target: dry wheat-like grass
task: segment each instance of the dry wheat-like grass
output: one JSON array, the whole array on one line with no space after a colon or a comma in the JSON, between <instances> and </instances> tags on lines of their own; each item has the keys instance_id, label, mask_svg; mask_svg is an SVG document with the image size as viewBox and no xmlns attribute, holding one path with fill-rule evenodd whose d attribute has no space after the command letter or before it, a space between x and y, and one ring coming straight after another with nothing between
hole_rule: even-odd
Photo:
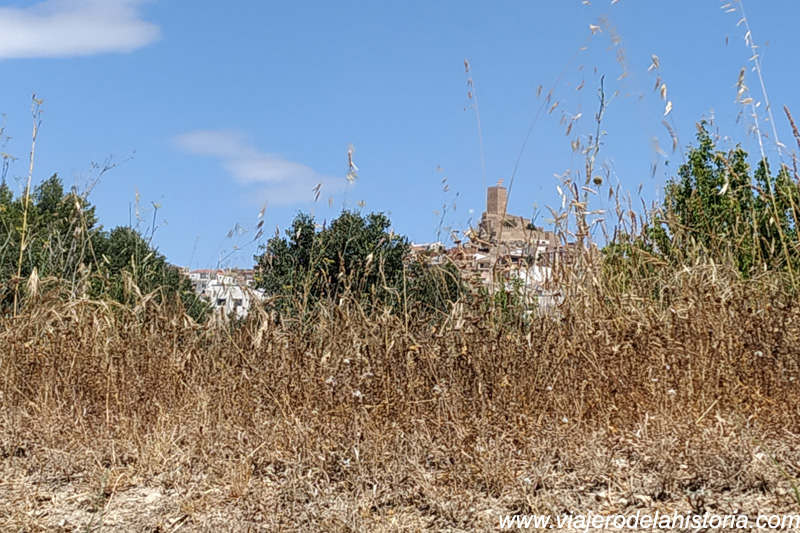
<instances>
[{"instance_id":1,"label":"dry wheat-like grass","mask_svg":"<svg viewBox=\"0 0 800 533\"><path fill-rule=\"evenodd\" d=\"M800 310L769 275L745 282L719 265L700 263L660 278L661 300L646 299L646 283L621 295L599 281L574 283L560 312L535 317L527 329L510 328L488 318L485 306L459 305L460 318L447 327L388 313L366 317L357 304L346 300L321 307L302 325L261 312L242 326L195 326L178 313L145 299L134 312L88 300L65 302L45 296L19 316L0 321L0 498L11 504L0 507L0 521L8 531L300 531L493 530L504 513L622 512L639 509L747 512L797 510L792 490L800 459L797 381L800 377Z\"/></svg>"}]
</instances>

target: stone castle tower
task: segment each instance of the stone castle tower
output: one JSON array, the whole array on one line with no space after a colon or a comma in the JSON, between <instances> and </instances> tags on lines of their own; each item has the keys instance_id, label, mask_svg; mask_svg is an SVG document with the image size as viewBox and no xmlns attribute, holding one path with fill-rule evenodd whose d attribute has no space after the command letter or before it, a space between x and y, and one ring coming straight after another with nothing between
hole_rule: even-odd
<instances>
[{"instance_id":1,"label":"stone castle tower","mask_svg":"<svg viewBox=\"0 0 800 533\"><path fill-rule=\"evenodd\" d=\"M497 186L489 187L487 191L487 200L486 213L492 215L498 215L502 217L506 212L507 208L507 189L499 184Z\"/></svg>"},{"instance_id":2,"label":"stone castle tower","mask_svg":"<svg viewBox=\"0 0 800 533\"><path fill-rule=\"evenodd\" d=\"M486 251L493 251L501 254L510 253L516 250L533 251L550 251L556 247L558 242L554 233L533 225L530 219L507 213L508 191L502 184L502 179L498 184L487 189L486 209L483 213L474 239L480 248Z\"/></svg>"}]
</instances>

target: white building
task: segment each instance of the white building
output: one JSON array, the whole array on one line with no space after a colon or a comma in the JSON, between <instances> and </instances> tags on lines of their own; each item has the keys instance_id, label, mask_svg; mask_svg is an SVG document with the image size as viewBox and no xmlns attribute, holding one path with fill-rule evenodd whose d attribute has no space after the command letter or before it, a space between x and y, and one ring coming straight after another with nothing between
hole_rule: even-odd
<instances>
[{"instance_id":1,"label":"white building","mask_svg":"<svg viewBox=\"0 0 800 533\"><path fill-rule=\"evenodd\" d=\"M553 273L551 267L535 265L527 268L521 268L513 270L508 274L520 280L522 284L521 290L524 297L528 303L535 304L537 308L543 311L549 310L555 308L563 302L563 296L559 290L553 288ZM506 282L507 291L513 288L513 283Z\"/></svg>"},{"instance_id":2,"label":"white building","mask_svg":"<svg viewBox=\"0 0 800 533\"><path fill-rule=\"evenodd\" d=\"M241 276L233 276L238 272L231 272L220 270L201 269L189 272L189 278L194 286L196 292L210 302L214 311L226 317L231 316L237 318L242 318L246 316L252 303L263 299L263 290L252 288L250 279L235 279Z\"/></svg>"}]
</instances>

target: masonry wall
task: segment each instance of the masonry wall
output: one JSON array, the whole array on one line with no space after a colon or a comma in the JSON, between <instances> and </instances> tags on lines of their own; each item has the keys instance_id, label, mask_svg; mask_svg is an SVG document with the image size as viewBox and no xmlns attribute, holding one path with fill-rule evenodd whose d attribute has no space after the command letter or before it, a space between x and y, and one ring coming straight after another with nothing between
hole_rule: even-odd
<instances>
[{"instance_id":1,"label":"masonry wall","mask_svg":"<svg viewBox=\"0 0 800 533\"><path fill-rule=\"evenodd\" d=\"M492 215L502 215L506 212L507 206L507 188L500 186L495 186L493 187L489 187L487 191L487 214Z\"/></svg>"}]
</instances>

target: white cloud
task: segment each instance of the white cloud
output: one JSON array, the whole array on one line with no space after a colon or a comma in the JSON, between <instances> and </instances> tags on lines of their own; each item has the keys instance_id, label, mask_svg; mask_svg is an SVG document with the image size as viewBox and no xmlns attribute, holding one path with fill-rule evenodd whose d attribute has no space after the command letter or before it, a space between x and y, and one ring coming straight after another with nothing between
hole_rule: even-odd
<instances>
[{"instance_id":1,"label":"white cloud","mask_svg":"<svg viewBox=\"0 0 800 533\"><path fill-rule=\"evenodd\" d=\"M270 205L286 205L313 201L315 196L314 188L321 183L320 195L321 200L344 189L347 180L319 174L309 166L256 150L239 132L220 130L198 130L178 136L176 142L180 149L190 154L209 156L219 159L221 167L237 182L243 185L263 185L259 190L260 201L266 199Z\"/></svg>"},{"instance_id":2,"label":"white cloud","mask_svg":"<svg viewBox=\"0 0 800 533\"><path fill-rule=\"evenodd\" d=\"M26 58L82 56L113 52L128 52L147 45L158 39L162 35L158 26L141 19L138 5L148 0L46 0L25 8L15 7L0 7L0 58Z\"/></svg>"}]
</instances>

